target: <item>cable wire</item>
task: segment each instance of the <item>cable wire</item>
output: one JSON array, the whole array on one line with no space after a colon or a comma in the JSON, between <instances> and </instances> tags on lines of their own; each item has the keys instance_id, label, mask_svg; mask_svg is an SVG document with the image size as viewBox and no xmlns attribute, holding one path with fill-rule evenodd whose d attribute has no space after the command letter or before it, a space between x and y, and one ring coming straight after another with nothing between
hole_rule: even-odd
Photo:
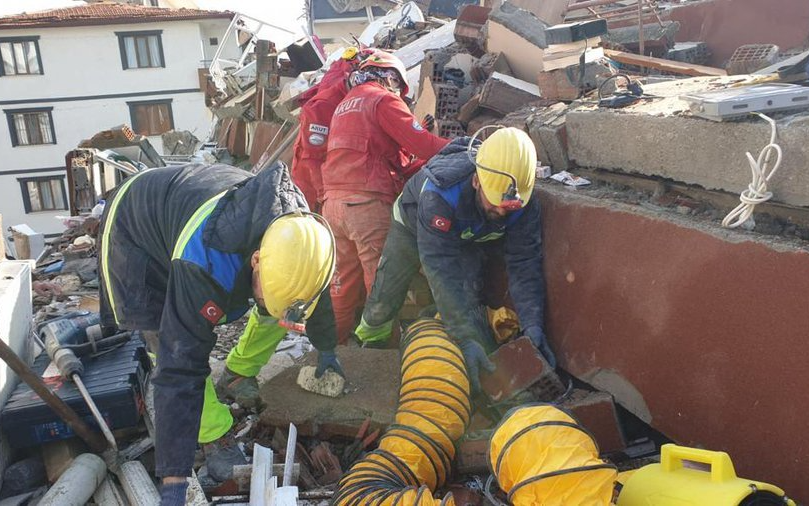
<instances>
[{"instance_id":1,"label":"cable wire","mask_svg":"<svg viewBox=\"0 0 809 506\"><path fill-rule=\"evenodd\" d=\"M728 214L722 221L722 226L728 228L737 228L752 217L756 205L768 201L773 195L767 188L768 183L780 166L782 159L782 148L776 143L777 127L775 120L764 114L757 112L753 113L769 123L771 127L770 141L759 154L755 160L749 151L746 154L752 175L752 181L739 197L741 203ZM775 159L771 169L769 168L773 153L775 153Z\"/></svg>"}]
</instances>

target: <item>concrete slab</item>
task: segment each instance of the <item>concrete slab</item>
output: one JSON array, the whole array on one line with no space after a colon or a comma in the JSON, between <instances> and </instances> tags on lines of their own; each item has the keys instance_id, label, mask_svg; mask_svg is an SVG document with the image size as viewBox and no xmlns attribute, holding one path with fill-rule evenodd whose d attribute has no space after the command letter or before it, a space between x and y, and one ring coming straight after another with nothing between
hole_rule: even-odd
<instances>
[{"instance_id":1,"label":"concrete slab","mask_svg":"<svg viewBox=\"0 0 809 506\"><path fill-rule=\"evenodd\" d=\"M745 152L750 151L755 158L770 139L770 125L759 118L719 123L694 117L688 111L688 105L678 98L681 94L725 87L740 80L729 77L715 78L701 77L645 86L645 92L665 98L642 102L626 108L615 110L599 109L592 105L580 105L569 110L566 117L570 159L580 166L619 170L666 178L711 189L739 193L750 183L751 175ZM783 148L783 162L768 186L774 201L797 206L809 206L809 142L809 113L777 114L778 134L777 143Z\"/></svg>"},{"instance_id":2,"label":"concrete slab","mask_svg":"<svg viewBox=\"0 0 809 506\"><path fill-rule=\"evenodd\" d=\"M543 205L544 262L548 291L546 330L563 368L599 389L610 392L618 402L679 443L729 452L739 476L776 484L801 503L809 500L809 484L803 471L809 467L809 432L807 426L809 371L806 367L806 338L809 333L809 314L806 310L809 249L806 242L775 240L748 233L724 230L713 224L586 196L586 191L572 191L542 183L539 197Z\"/></svg>"},{"instance_id":3,"label":"concrete slab","mask_svg":"<svg viewBox=\"0 0 809 506\"><path fill-rule=\"evenodd\" d=\"M347 393L337 398L330 398L305 391L296 384L299 368L305 365L316 365L316 353L310 353L304 356L295 367L286 369L261 386L261 397L268 407L260 414L260 423L270 426L287 427L290 422L297 426L299 434L309 436L329 437L335 435L353 438L366 417L371 417L373 428L385 428L393 422L397 404L400 378L400 359L398 350L385 350L350 348L339 346L337 353L347 377Z\"/></svg>"}]
</instances>

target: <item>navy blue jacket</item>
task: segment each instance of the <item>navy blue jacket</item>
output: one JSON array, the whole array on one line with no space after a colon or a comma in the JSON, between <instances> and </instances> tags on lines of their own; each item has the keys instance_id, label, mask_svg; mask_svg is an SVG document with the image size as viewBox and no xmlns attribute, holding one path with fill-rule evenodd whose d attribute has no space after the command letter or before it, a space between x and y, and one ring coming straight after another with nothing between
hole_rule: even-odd
<instances>
[{"instance_id":1,"label":"navy blue jacket","mask_svg":"<svg viewBox=\"0 0 809 506\"><path fill-rule=\"evenodd\" d=\"M528 203L523 209L509 214L502 222L488 221L479 206L472 182L476 167L467 155L468 137L455 140L430 160L424 168L408 181L393 213L416 237L420 259L441 316L446 323L450 334L459 339L472 338L486 342L485 336L489 331L483 319L469 317L478 314L479 294L473 291L481 285L469 282L469 255L489 241L503 241L510 291L522 328L527 334L532 327L542 329L544 320L545 282L542 263L540 204L535 191Z\"/></svg>"},{"instance_id":2,"label":"navy blue jacket","mask_svg":"<svg viewBox=\"0 0 809 506\"><path fill-rule=\"evenodd\" d=\"M265 230L275 216L298 209L308 209L301 192L292 182L285 165L279 163L254 176L245 171L225 165L190 165L150 170L135 177L131 184L119 186L113 199L109 201L102 220L101 253L99 263L103 324L128 329L159 330L157 370L154 378L156 417L156 471L159 476L190 476L199 428L205 380L209 373L209 355L216 341L214 326L239 319L250 307L252 294L250 256L258 249ZM307 324L307 332L318 350L332 350L337 342L329 293L326 289ZM110 291L114 304L110 304L106 293ZM105 237L104 231L108 220L111 224Z\"/></svg>"}]
</instances>

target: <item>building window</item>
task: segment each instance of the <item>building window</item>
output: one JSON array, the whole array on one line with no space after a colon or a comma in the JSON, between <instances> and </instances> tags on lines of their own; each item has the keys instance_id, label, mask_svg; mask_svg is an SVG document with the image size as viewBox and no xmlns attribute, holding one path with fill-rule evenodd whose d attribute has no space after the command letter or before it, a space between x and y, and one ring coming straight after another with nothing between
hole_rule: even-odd
<instances>
[{"instance_id":1,"label":"building window","mask_svg":"<svg viewBox=\"0 0 809 506\"><path fill-rule=\"evenodd\" d=\"M43 74L41 60L38 43L38 37L9 37L7 38L0 38L0 56L2 59L2 66L0 66L0 76Z\"/></svg>"},{"instance_id":2,"label":"building window","mask_svg":"<svg viewBox=\"0 0 809 506\"><path fill-rule=\"evenodd\" d=\"M136 102L128 102L131 118L132 128L137 134L149 136L160 135L166 132L174 129L173 116L170 98L165 100Z\"/></svg>"},{"instance_id":3,"label":"building window","mask_svg":"<svg viewBox=\"0 0 809 506\"><path fill-rule=\"evenodd\" d=\"M214 46L218 45L218 38L216 37L212 37L210 38L209 39L209 45Z\"/></svg>"},{"instance_id":4,"label":"building window","mask_svg":"<svg viewBox=\"0 0 809 506\"><path fill-rule=\"evenodd\" d=\"M63 210L67 210L67 198L63 176L43 176L45 177L25 178L18 178L21 187L24 205L26 213L45 211Z\"/></svg>"},{"instance_id":5,"label":"building window","mask_svg":"<svg viewBox=\"0 0 809 506\"><path fill-rule=\"evenodd\" d=\"M129 69L165 67L164 62L161 33L162 35L162 30L157 31L125 32L116 32L119 42L119 46L122 62L122 66L124 70Z\"/></svg>"},{"instance_id":6,"label":"building window","mask_svg":"<svg viewBox=\"0 0 809 506\"><path fill-rule=\"evenodd\" d=\"M22 146L52 144L56 144L52 114L52 108L39 108L35 109L27 109L5 110L12 142L12 146Z\"/></svg>"}]
</instances>

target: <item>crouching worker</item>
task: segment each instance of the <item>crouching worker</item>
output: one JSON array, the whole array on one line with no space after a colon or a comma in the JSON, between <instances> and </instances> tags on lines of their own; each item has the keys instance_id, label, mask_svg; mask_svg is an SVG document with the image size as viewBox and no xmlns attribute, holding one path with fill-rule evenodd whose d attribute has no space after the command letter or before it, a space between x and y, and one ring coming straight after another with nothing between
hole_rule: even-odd
<instances>
[{"instance_id":1,"label":"crouching worker","mask_svg":"<svg viewBox=\"0 0 809 506\"><path fill-rule=\"evenodd\" d=\"M250 310L246 330L227 358L223 387L224 393L247 405L257 403L258 387L255 378L289 328L305 330L319 352L318 374L330 369L343 374L333 349L336 343L335 324L328 287L334 269L335 253L332 233L323 219L309 212L301 192L291 181L286 166L278 163L255 176L234 167L193 165L148 170L128 179L118 187L102 218L99 263L101 278L101 310L103 326L144 330L150 348L156 355L156 372L154 377L156 472L163 480L161 505L184 505L187 477L191 474L197 442L201 444L210 476L221 482L231 477L233 465L246 463L231 434L233 420L228 407L220 402L209 376L209 355L216 341L214 326L236 320Z\"/></svg>"},{"instance_id":2,"label":"crouching worker","mask_svg":"<svg viewBox=\"0 0 809 506\"><path fill-rule=\"evenodd\" d=\"M439 312L446 325L448 333L459 341L474 389L479 389L478 374L481 368L490 370L494 367L486 355L495 345L481 300L483 248L502 247L507 269L509 288L524 333L555 367L555 359L543 332L545 293L545 282L542 267L540 205L537 198L533 198L537 159L534 145L526 133L515 128L503 128L495 132L482 143L469 137L454 140L426 164L424 168L409 180L393 207L393 220L382 253L375 280L360 323L355 332L359 339L367 345L386 341L390 336L393 322L405 299L412 277L423 267Z\"/></svg>"}]
</instances>

